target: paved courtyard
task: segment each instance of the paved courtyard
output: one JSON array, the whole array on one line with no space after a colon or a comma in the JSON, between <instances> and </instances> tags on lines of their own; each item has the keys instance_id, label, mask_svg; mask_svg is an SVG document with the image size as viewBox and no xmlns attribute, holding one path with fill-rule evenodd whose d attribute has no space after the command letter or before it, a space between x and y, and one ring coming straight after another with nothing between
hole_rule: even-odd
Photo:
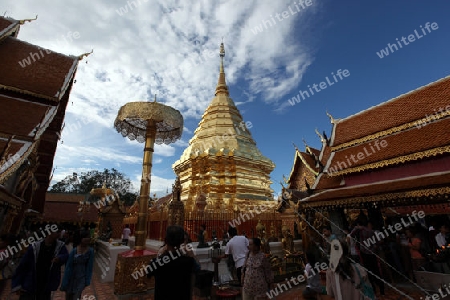
<instances>
[{"instance_id":1,"label":"paved courtyard","mask_svg":"<svg viewBox=\"0 0 450 300\"><path fill-rule=\"evenodd\" d=\"M149 291L143 294L135 295L126 295L118 296L114 295L114 290L113 283L101 283L99 275L94 271L93 279L91 285L85 289L83 296L94 296L96 300L153 300L153 291ZM302 300L303 298L301 295L305 285L303 284L282 293L275 298L278 300ZM0 295L0 300L18 300L19 296L10 294L11 283L8 279L4 290ZM378 296L378 300L393 300L408 299L405 297L400 295L393 290L388 288L386 291L386 296ZM418 293L412 286L402 284L400 288L414 299L419 299L424 296ZM58 291L53 294L53 300L65 300L64 292ZM321 296L321 299L325 300L332 299L330 296ZM194 297L194 300L209 299L207 298ZM89 297L84 298L88 300ZM241 299L239 296L237 299Z\"/></svg>"}]
</instances>

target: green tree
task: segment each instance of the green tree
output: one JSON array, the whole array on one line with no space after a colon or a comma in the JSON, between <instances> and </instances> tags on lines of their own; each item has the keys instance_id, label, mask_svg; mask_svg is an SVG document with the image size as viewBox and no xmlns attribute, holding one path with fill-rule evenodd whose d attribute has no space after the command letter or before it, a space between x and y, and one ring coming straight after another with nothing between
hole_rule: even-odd
<instances>
[{"instance_id":1,"label":"green tree","mask_svg":"<svg viewBox=\"0 0 450 300\"><path fill-rule=\"evenodd\" d=\"M74 173L65 177L65 178L51 186L50 192L71 193L89 194L92 189L102 187L104 183L107 188L111 188L117 193L124 204L128 206L133 204L137 197L137 193L133 192L133 186L130 179L124 174L113 168L111 170L105 169L101 172L97 170L88 171L80 174ZM87 201L93 202L99 200L92 196Z\"/></svg>"}]
</instances>

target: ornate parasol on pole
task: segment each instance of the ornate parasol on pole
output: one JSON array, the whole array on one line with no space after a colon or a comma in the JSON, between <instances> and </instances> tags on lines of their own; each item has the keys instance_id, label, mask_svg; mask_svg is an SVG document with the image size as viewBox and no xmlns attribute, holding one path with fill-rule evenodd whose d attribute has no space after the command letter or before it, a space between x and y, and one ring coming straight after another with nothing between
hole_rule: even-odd
<instances>
[{"instance_id":1,"label":"ornate parasol on pole","mask_svg":"<svg viewBox=\"0 0 450 300\"><path fill-rule=\"evenodd\" d=\"M140 270L144 270L151 257L155 257L157 254L145 249L145 245L147 236L147 228L148 208L150 196L150 186L151 180L152 160L154 149L154 144L169 144L176 141L181 137L183 128L183 118L180 112L173 108L157 102L155 97L155 102L130 102L121 107L114 123L116 129L122 136L127 137L131 140L136 140L141 143L145 142L143 159L142 174L139 201L139 210L136 230L135 233L136 238L134 250L125 251L119 254L116 266L114 282L115 290L115 294L123 294L144 291L151 288L153 284L144 277L138 279L139 283L138 285L131 275L132 273Z\"/></svg>"}]
</instances>

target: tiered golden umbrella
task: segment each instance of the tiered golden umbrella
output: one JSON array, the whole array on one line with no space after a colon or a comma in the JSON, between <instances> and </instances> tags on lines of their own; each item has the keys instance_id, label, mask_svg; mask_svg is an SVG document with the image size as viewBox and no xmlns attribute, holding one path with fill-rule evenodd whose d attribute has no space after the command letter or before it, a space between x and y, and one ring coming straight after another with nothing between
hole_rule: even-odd
<instances>
[{"instance_id":1,"label":"tiered golden umbrella","mask_svg":"<svg viewBox=\"0 0 450 300\"><path fill-rule=\"evenodd\" d=\"M161 103L156 102L156 95L154 102L130 102L121 107L114 123L115 128L122 136L127 137L131 140L136 140L141 143L145 141L140 192L138 221L135 233L136 238L134 250L128 251L119 255L116 268L115 279L115 294L121 294L146 290L151 287L147 281L143 278L138 280L138 285L131 275L133 271L145 266L154 255L154 253L145 249L147 230L148 206L150 195L150 191L152 160L154 149L154 144L169 144L174 142L181 137L183 128L183 117L179 111Z\"/></svg>"}]
</instances>

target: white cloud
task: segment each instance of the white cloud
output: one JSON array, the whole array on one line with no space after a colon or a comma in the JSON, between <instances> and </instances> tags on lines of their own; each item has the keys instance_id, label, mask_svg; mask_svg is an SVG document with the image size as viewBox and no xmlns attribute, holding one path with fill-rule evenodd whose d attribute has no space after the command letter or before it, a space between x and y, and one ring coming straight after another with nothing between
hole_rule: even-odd
<instances>
[{"instance_id":1,"label":"white cloud","mask_svg":"<svg viewBox=\"0 0 450 300\"><path fill-rule=\"evenodd\" d=\"M192 118L198 120L213 97L219 69L219 45L223 36L226 50L225 69L228 86L239 86L242 90L234 101L240 105L260 97L268 104L276 106L297 86L304 72L313 60L312 50L306 41L311 40L310 25L320 6L319 0L313 0L313 7L256 35L250 30L272 15L286 10L293 1L244 1L240 0L184 2L173 0L134 0L138 5L121 16L116 11L134 1L42 0L4 0L2 4L8 15L16 19L25 19L39 15L39 19L21 26L19 38L33 44L65 54L78 55L94 49L94 53L80 61L68 106L62 140L58 147L54 165L59 167L54 179L64 175L58 171L63 168L93 166L119 166L131 168L133 174L142 162L143 144L123 140L113 127L114 121L121 106L132 101L152 101L156 93L157 100L180 111L185 119ZM181 140L173 145L155 145L155 162L170 165L178 158L168 159L176 154L176 148L186 147L188 142ZM156 179L166 189L166 179ZM70 38L76 31L80 38ZM184 128L186 133L191 134L191 130Z\"/></svg>"},{"instance_id":2,"label":"white cloud","mask_svg":"<svg viewBox=\"0 0 450 300\"><path fill-rule=\"evenodd\" d=\"M172 190L172 185L174 184L175 178L168 178L170 179L159 177L161 176L157 176L152 173L151 180L151 184L150 191L152 198L154 193L156 193L158 198L168 194L166 193L168 190L169 194ZM137 174L134 176L134 180L132 180L133 186L136 192L139 192L140 188L140 186L141 174Z\"/></svg>"}]
</instances>

